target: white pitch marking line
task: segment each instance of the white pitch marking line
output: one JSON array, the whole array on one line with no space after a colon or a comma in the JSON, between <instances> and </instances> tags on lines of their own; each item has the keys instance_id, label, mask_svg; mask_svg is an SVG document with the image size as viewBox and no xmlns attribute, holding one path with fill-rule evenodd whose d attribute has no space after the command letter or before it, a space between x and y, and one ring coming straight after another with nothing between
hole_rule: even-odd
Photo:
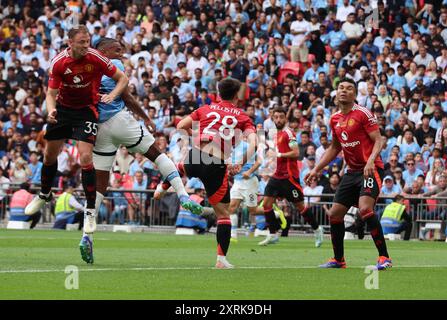
<instances>
[{"instance_id":1,"label":"white pitch marking line","mask_svg":"<svg viewBox=\"0 0 447 320\"><path fill-rule=\"evenodd\" d=\"M146 267L124 268L84 268L80 267L79 271L84 272L107 271L148 271L191 270L214 270L214 267ZM27 270L0 270L0 274L17 273L40 273L65 272L65 269L29 269ZM264 266L250 267L246 266L244 267L236 267L235 269L247 270L254 269L319 269L318 266L298 266L288 267ZM402 266L393 267L393 269L408 268L447 268L447 265L419 265L417 266L406 265ZM348 269L362 269L367 266L348 266Z\"/></svg>"}]
</instances>

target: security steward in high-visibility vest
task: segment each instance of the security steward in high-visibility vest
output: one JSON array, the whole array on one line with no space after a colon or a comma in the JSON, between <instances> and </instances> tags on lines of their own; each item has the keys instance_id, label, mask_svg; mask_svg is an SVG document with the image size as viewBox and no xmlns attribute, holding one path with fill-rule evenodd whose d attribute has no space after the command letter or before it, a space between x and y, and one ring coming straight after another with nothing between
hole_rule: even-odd
<instances>
[{"instance_id":1,"label":"security steward in high-visibility vest","mask_svg":"<svg viewBox=\"0 0 447 320\"><path fill-rule=\"evenodd\" d=\"M41 215L40 211L32 215L25 215L24 211L26 206L31 202L34 197L34 195L29 192L30 186L27 182L20 184L20 189L13 194L11 199L10 206L10 214L9 221L27 221L31 223L30 226L31 229L34 228L40 219Z\"/></svg>"},{"instance_id":2,"label":"security steward in high-visibility vest","mask_svg":"<svg viewBox=\"0 0 447 320\"><path fill-rule=\"evenodd\" d=\"M412 227L412 220L410 216L406 211L404 203L405 198L401 195L397 195L392 203L387 206L384 211L381 218L381 223L383 230L383 234L399 234L405 230L404 240L409 240L410 238Z\"/></svg>"},{"instance_id":3,"label":"security steward in high-visibility vest","mask_svg":"<svg viewBox=\"0 0 447 320\"><path fill-rule=\"evenodd\" d=\"M53 228L56 229L66 229L66 225L69 224L79 223L79 231L82 227L83 219L84 206L78 202L73 194L74 190L73 186L67 184L64 188L63 192L58 198L56 202L54 215L55 213L56 219Z\"/></svg>"}]
</instances>

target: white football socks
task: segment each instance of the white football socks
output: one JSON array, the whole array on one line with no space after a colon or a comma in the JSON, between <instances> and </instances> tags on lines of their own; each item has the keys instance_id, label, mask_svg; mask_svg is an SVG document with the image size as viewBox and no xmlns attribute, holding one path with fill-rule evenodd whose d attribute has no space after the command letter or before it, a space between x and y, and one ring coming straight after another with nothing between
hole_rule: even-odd
<instances>
[{"instance_id":1,"label":"white football socks","mask_svg":"<svg viewBox=\"0 0 447 320\"><path fill-rule=\"evenodd\" d=\"M238 215L236 214L232 214L230 215L231 225L231 237L233 238L237 238L237 234L238 220Z\"/></svg>"}]
</instances>

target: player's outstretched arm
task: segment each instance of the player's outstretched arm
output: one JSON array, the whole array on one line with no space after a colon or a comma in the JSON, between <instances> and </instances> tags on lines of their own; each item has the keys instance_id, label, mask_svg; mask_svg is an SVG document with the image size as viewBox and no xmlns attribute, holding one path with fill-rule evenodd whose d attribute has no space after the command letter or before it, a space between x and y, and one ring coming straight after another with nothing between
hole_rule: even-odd
<instances>
[{"instance_id":1,"label":"player's outstretched arm","mask_svg":"<svg viewBox=\"0 0 447 320\"><path fill-rule=\"evenodd\" d=\"M128 78L122 71L117 68L116 67L116 71L112 78L116 82L116 86L115 87L109 94L105 94L101 96L101 102L106 103L110 103L114 101L116 97L120 96L127 87L128 85Z\"/></svg>"},{"instance_id":2,"label":"player's outstretched arm","mask_svg":"<svg viewBox=\"0 0 447 320\"><path fill-rule=\"evenodd\" d=\"M47 119L49 123L55 123L57 122L56 117L57 113L56 108L56 98L59 91L58 89L50 88L48 88L46 98L46 106L48 115L48 119Z\"/></svg>"},{"instance_id":3,"label":"player's outstretched arm","mask_svg":"<svg viewBox=\"0 0 447 320\"><path fill-rule=\"evenodd\" d=\"M183 130L187 131L189 135L192 135L192 127L193 119L189 116L188 116L184 118L177 124L177 129L179 130Z\"/></svg>"},{"instance_id":4,"label":"player's outstretched arm","mask_svg":"<svg viewBox=\"0 0 447 320\"><path fill-rule=\"evenodd\" d=\"M153 122L147 115L143 110L138 102L130 93L128 88L127 86L121 95L121 96L125 104L128 109L142 118L146 126L150 131L154 132L156 129L155 125Z\"/></svg>"},{"instance_id":5,"label":"player's outstretched arm","mask_svg":"<svg viewBox=\"0 0 447 320\"><path fill-rule=\"evenodd\" d=\"M334 133L332 142L328 149L325 152L322 157L320 161L305 177L305 183L309 185L312 178L317 177L318 177L319 172L324 168L334 159L335 159L342 149L342 147L338 139Z\"/></svg>"},{"instance_id":6,"label":"player's outstretched arm","mask_svg":"<svg viewBox=\"0 0 447 320\"><path fill-rule=\"evenodd\" d=\"M383 143L382 137L379 130L375 130L373 131L368 133L368 134L370 138L374 143L373 149L371 154L364 169L364 177L366 178L374 176L375 165L375 161L376 159L379 155L382 149Z\"/></svg>"}]
</instances>

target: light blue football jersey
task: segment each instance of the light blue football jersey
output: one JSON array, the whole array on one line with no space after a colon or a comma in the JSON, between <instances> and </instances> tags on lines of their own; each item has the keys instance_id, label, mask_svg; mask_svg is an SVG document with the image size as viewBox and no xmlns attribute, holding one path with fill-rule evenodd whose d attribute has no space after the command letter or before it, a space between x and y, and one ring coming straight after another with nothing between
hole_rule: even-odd
<instances>
[{"instance_id":1,"label":"light blue football jersey","mask_svg":"<svg viewBox=\"0 0 447 320\"><path fill-rule=\"evenodd\" d=\"M232 156L232 162L236 164L242 162L243 156L247 151L248 147L248 143L244 141L241 141L234 149ZM243 180L243 178L242 173L243 173L251 168L254 164L256 160L256 152L242 167L239 173L234 176L235 181L236 180ZM254 173L250 174L250 178L254 176L256 174Z\"/></svg>"},{"instance_id":2,"label":"light blue football jersey","mask_svg":"<svg viewBox=\"0 0 447 320\"><path fill-rule=\"evenodd\" d=\"M112 117L119 112L124 109L125 105L123 99L119 95L112 103L108 104L103 103L99 102L98 105L99 118L98 122L102 123L108 120ZM100 88L99 92L102 94L107 94L111 92L116 86L115 80L104 75L101 80ZM111 59L112 63L119 69L124 72L124 65L120 60L116 59Z\"/></svg>"}]
</instances>

